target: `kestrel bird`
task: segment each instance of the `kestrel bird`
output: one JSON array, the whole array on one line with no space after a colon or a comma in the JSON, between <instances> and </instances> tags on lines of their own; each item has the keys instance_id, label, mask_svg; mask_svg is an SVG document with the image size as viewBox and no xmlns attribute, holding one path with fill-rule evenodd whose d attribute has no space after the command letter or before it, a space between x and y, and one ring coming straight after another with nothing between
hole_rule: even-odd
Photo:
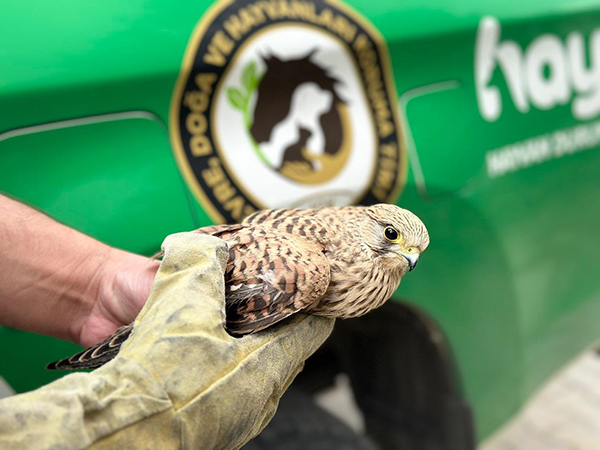
<instances>
[{"instance_id":1,"label":"kestrel bird","mask_svg":"<svg viewBox=\"0 0 600 450\"><path fill-rule=\"evenodd\" d=\"M360 316L381 305L391 297L406 272L414 269L421 253L428 247L429 239L427 229L419 218L409 211L393 205L379 204L367 207L329 207L317 209L284 209L260 211L248 217L240 224L211 226L196 230L197 233L211 235L225 240L229 246L229 257L225 273L226 327L230 334L239 336L260 331L295 313L300 312L330 317L347 318ZM132 331L132 324L120 329L107 340L74 356L49 365L48 369L71 369L99 367L116 356L121 345Z\"/></svg>"}]
</instances>

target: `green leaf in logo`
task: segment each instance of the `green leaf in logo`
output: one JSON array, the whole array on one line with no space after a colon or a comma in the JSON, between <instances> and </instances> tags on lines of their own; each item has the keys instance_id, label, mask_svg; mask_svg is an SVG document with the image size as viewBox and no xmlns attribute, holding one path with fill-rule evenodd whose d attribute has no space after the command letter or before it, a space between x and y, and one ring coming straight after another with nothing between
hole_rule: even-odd
<instances>
[{"instance_id":1,"label":"green leaf in logo","mask_svg":"<svg viewBox=\"0 0 600 450\"><path fill-rule=\"evenodd\" d=\"M250 93L255 82L256 76L256 65L255 61L253 61L247 65L243 72L242 77L242 81L243 85L248 93Z\"/></svg>"},{"instance_id":2,"label":"green leaf in logo","mask_svg":"<svg viewBox=\"0 0 600 450\"><path fill-rule=\"evenodd\" d=\"M252 79L251 86L251 92L252 92L257 89L263 77L265 76L266 72L260 74Z\"/></svg>"},{"instance_id":3,"label":"green leaf in logo","mask_svg":"<svg viewBox=\"0 0 600 450\"><path fill-rule=\"evenodd\" d=\"M235 108L245 112L247 105L247 99L238 89L229 87L227 90L227 95L230 102Z\"/></svg>"}]
</instances>

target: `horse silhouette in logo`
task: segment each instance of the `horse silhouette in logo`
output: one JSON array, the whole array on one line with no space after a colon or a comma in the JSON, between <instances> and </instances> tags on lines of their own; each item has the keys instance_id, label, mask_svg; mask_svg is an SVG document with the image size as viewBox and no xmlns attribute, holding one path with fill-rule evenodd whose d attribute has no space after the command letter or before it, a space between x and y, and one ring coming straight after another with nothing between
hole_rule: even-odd
<instances>
[{"instance_id":1,"label":"horse silhouette in logo","mask_svg":"<svg viewBox=\"0 0 600 450\"><path fill-rule=\"evenodd\" d=\"M259 85L250 133L273 168L286 177L302 183L315 184L324 182L334 177L343 167L349 156L352 140L346 104L337 93L334 85L340 81L329 75L325 69L310 60L315 51L299 59L282 60L275 56L264 58L267 69Z\"/></svg>"}]
</instances>

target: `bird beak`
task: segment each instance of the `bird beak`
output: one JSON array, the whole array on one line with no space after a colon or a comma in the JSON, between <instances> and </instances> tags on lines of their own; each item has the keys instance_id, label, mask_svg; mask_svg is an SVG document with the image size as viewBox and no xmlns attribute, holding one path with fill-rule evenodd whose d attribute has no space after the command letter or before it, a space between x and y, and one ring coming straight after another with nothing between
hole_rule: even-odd
<instances>
[{"instance_id":1,"label":"bird beak","mask_svg":"<svg viewBox=\"0 0 600 450\"><path fill-rule=\"evenodd\" d=\"M409 267L409 271L412 271L416 266L419 258L419 254L414 253L412 254L401 254L401 256L405 258L407 262Z\"/></svg>"}]
</instances>

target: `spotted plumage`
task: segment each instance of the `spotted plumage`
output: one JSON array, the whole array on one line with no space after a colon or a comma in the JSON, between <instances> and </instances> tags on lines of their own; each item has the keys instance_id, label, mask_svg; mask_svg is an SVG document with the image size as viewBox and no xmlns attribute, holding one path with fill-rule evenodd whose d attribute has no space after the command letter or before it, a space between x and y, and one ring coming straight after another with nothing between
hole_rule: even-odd
<instances>
[{"instance_id":1,"label":"spotted plumage","mask_svg":"<svg viewBox=\"0 0 600 450\"><path fill-rule=\"evenodd\" d=\"M331 317L349 318L362 315L386 302L397 288L406 271L414 268L419 256L429 245L429 236L423 223L412 213L393 205L380 204L369 207L332 207L316 209L285 209L260 211L248 217L241 224L204 227L195 232L220 237L229 244L229 257L225 274L226 296L226 327L232 335L244 335L262 330L297 312L302 312ZM130 326L119 330L118 339L114 336L100 344L77 355L50 365L50 369L65 369L98 367L114 357L131 330Z\"/></svg>"}]
</instances>

